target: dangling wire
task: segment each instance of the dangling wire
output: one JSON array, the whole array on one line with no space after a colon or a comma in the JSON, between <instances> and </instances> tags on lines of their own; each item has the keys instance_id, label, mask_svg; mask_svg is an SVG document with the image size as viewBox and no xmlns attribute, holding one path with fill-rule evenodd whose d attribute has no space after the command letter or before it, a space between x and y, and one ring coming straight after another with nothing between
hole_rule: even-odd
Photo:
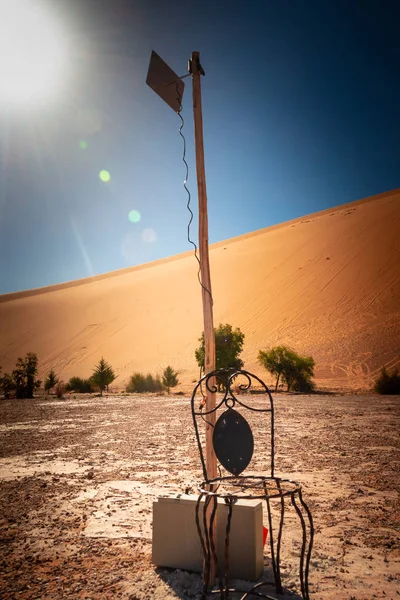
<instances>
[{"instance_id":1,"label":"dangling wire","mask_svg":"<svg viewBox=\"0 0 400 600\"><path fill-rule=\"evenodd\" d=\"M200 286L210 295L211 303L213 306L213 299L211 291L203 284L201 277L201 261L198 255L198 249L196 243L191 238L190 233L190 229L194 216L191 206L191 193L187 186L187 182L189 174L189 168L186 159L186 140L184 135L182 132L184 125L184 120L181 114L182 108L182 96L179 90L179 80L175 80L177 97L179 105L179 109L177 113L181 121L181 124L179 128L179 134L183 141L183 151L182 160L185 166L186 174L185 172L184 187L188 195L187 208L190 214L190 218L187 227L187 240L194 248L194 255L198 263L198 270L197 275ZM205 396L202 383L200 383L200 391L203 398ZM201 373L205 371L204 366L200 368L200 380L202 376ZM213 423L209 423L205 420L203 415L200 416L205 422L214 427Z\"/></svg>"},{"instance_id":2,"label":"dangling wire","mask_svg":"<svg viewBox=\"0 0 400 600\"><path fill-rule=\"evenodd\" d=\"M182 159L186 170L184 182L184 188L188 195L187 208L190 214L190 217L187 228L187 240L194 248L194 255L198 263L198 270L197 275L199 283L203 290L209 294L212 305L213 303L213 299L211 291L203 284L201 277L201 262L198 253L198 249L196 243L191 238L190 233L190 229L194 216L191 206L191 194L187 186L187 182L189 174L189 168L186 159L186 140L182 130L184 126L184 120L181 114L182 108L182 97L178 87L179 80L175 80L177 97L179 105L179 109L177 113L181 121L181 124L179 128L179 134L183 141L183 152Z\"/></svg>"}]
</instances>

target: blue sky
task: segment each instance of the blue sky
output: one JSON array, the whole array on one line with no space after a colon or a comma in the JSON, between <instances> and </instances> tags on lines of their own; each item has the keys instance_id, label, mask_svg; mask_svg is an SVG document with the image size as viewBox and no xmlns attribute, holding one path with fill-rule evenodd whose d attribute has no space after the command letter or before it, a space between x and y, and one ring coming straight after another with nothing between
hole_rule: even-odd
<instances>
[{"instance_id":1,"label":"blue sky","mask_svg":"<svg viewBox=\"0 0 400 600\"><path fill-rule=\"evenodd\" d=\"M178 133L179 119L145 83L149 59L153 48L180 76L187 73L187 60L193 50L199 50L206 76L202 78L203 108L210 242L215 242L336 205L400 187L400 43L398 33L400 5L397 1L305 1L265 0L244 2L131 0L62 0L58 3L47 1L48 7L60 23L72 50L64 92L41 107L10 110L0 106L0 293L32 288L118 269L190 250L186 237L188 217L183 181L182 144ZM189 186L197 207L190 78L186 80L183 110L188 147ZM141 221L132 224L128 217L130 210L140 211ZM103 183L98 176L103 168L111 173L111 182Z\"/></svg>"}]
</instances>

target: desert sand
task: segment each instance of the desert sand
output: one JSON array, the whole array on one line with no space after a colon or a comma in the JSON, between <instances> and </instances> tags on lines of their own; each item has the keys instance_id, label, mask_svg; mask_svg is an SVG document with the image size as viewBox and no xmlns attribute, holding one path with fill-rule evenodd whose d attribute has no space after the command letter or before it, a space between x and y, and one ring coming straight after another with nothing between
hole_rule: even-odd
<instances>
[{"instance_id":1,"label":"desert sand","mask_svg":"<svg viewBox=\"0 0 400 600\"><path fill-rule=\"evenodd\" d=\"M0 401L0 596L5 600L58 600L65 598L84 600L147 600L200 599L201 579L199 574L154 567L151 562L152 503L158 495L179 493L201 479L200 463L195 444L188 398L177 396L146 396L104 397L71 395L64 400L46 399ZM276 474L298 480L304 487L304 496L312 511L316 531L310 571L310 595L312 600L395 600L399 598L400 582L399 444L400 404L397 397L380 397L375 395L305 396L278 394L275 400L276 418ZM287 593L283 599L299 600L298 561L299 531L291 511L286 510L282 551L282 578Z\"/></svg>"},{"instance_id":2,"label":"desert sand","mask_svg":"<svg viewBox=\"0 0 400 600\"><path fill-rule=\"evenodd\" d=\"M214 244L210 250L215 324L228 322L246 333L243 357L247 369L269 379L257 362L258 350L277 344L288 344L301 353L313 356L316 362L316 381L319 386L332 389L369 389L381 366L393 367L400 364L400 190L396 190ZM114 386L121 391L134 371L160 373L169 364L179 371L183 389L187 390L198 375L194 354L202 328L201 292L197 279L197 264L191 252L171 258L91 278L40 289L0 296L0 364L5 372L12 369L18 356L30 351L38 354L41 378L52 368L65 382L72 376L88 377L102 355L111 363L118 376Z\"/></svg>"}]
</instances>

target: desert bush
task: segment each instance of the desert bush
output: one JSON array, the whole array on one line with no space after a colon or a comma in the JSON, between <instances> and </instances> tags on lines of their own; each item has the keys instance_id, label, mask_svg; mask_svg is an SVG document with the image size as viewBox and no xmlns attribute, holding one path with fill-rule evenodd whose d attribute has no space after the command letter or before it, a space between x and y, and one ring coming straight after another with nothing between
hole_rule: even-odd
<instances>
[{"instance_id":1,"label":"desert bush","mask_svg":"<svg viewBox=\"0 0 400 600\"><path fill-rule=\"evenodd\" d=\"M91 380L94 386L98 387L100 391L100 395L102 396L105 389L109 390L108 389L109 384L115 380L116 376L110 364L106 362L104 358L101 358L98 364L95 368L91 377Z\"/></svg>"},{"instance_id":2,"label":"desert bush","mask_svg":"<svg viewBox=\"0 0 400 600\"><path fill-rule=\"evenodd\" d=\"M64 382L59 380L57 380L55 387L56 396L58 399L62 399L66 390L66 387Z\"/></svg>"},{"instance_id":3,"label":"desert bush","mask_svg":"<svg viewBox=\"0 0 400 600\"><path fill-rule=\"evenodd\" d=\"M145 392L158 392L163 390L163 386L159 377L159 376L153 377L150 373L146 375L137 372L132 375L128 384L126 388L126 391L131 393L136 392L140 393Z\"/></svg>"},{"instance_id":4,"label":"desert bush","mask_svg":"<svg viewBox=\"0 0 400 600\"><path fill-rule=\"evenodd\" d=\"M389 395L400 394L400 375L397 367L391 374L383 367L380 375L375 382L374 389L377 393L385 395Z\"/></svg>"},{"instance_id":5,"label":"desert bush","mask_svg":"<svg viewBox=\"0 0 400 600\"><path fill-rule=\"evenodd\" d=\"M311 357L298 355L294 350L285 346L278 346L264 351L260 350L258 356L258 360L260 364L276 377L275 391L277 390L280 378L287 384L287 391L311 392L314 388L314 384L311 379L314 375L315 360Z\"/></svg>"},{"instance_id":6,"label":"desert bush","mask_svg":"<svg viewBox=\"0 0 400 600\"><path fill-rule=\"evenodd\" d=\"M0 380L0 386L3 392L5 399L9 399L11 395L11 394L15 389L15 383L12 377L9 373L4 373L3 377Z\"/></svg>"},{"instance_id":7,"label":"desert bush","mask_svg":"<svg viewBox=\"0 0 400 600\"><path fill-rule=\"evenodd\" d=\"M24 359L19 357L17 361L16 366L12 373L12 378L15 385L15 392L16 398L33 398L34 391L41 385L41 381L36 379L38 368L38 359L36 354L29 352Z\"/></svg>"},{"instance_id":8,"label":"desert bush","mask_svg":"<svg viewBox=\"0 0 400 600\"><path fill-rule=\"evenodd\" d=\"M315 384L311 378L313 373L308 376L308 374L301 371L296 373L293 381L291 389L298 392L305 393L312 393L315 389Z\"/></svg>"},{"instance_id":9,"label":"desert bush","mask_svg":"<svg viewBox=\"0 0 400 600\"><path fill-rule=\"evenodd\" d=\"M6 373L0 379L0 387L2 388L5 398L9 398L12 392L15 392L16 398L33 398L34 391L41 386L41 381L36 379L38 368L38 362L37 355L33 353L27 353L26 357L24 358L19 357L16 363L16 367L12 372L12 374Z\"/></svg>"},{"instance_id":10,"label":"desert bush","mask_svg":"<svg viewBox=\"0 0 400 600\"><path fill-rule=\"evenodd\" d=\"M57 385L58 379L55 374L54 369L51 369L46 379L45 384L45 390L48 394L52 388Z\"/></svg>"},{"instance_id":11,"label":"desert bush","mask_svg":"<svg viewBox=\"0 0 400 600\"><path fill-rule=\"evenodd\" d=\"M164 370L162 380L163 385L167 390L168 395L170 392L170 388L175 387L177 386L179 382L178 377L178 372L174 370L171 366L167 366Z\"/></svg>"},{"instance_id":12,"label":"desert bush","mask_svg":"<svg viewBox=\"0 0 400 600\"><path fill-rule=\"evenodd\" d=\"M69 391L80 393L90 393L94 391L94 388L91 379L85 379L78 377L71 377L66 386L66 391L71 392Z\"/></svg>"}]
</instances>

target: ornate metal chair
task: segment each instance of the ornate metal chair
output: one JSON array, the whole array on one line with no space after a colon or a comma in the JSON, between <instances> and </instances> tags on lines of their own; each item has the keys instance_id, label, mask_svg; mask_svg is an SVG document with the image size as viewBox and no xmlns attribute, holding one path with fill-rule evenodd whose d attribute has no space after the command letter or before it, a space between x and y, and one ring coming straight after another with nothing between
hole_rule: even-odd
<instances>
[{"instance_id":1,"label":"ornate metal chair","mask_svg":"<svg viewBox=\"0 0 400 600\"><path fill-rule=\"evenodd\" d=\"M196 507L196 524L204 556L203 587L203 599L209 593L220 593L221 598L228 599L230 592L244 592L241 600L256 596L273 600L278 600L260 589L272 583L264 581L257 583L249 591L229 588L229 539L235 501L239 499L264 499L267 510L271 559L276 593L283 594L280 565L281 546L285 513L285 499L289 499L300 521L302 536L299 566L300 587L303 600L309 600L308 578L314 531L312 515L302 496L302 489L300 483L275 476L274 467L274 409L272 396L264 382L255 375L243 370L219 370L206 374L197 384L191 397L191 408L195 432L205 481L198 486L199 495ZM228 506L228 513L225 542L225 561L224 572L219 568L213 534L218 497L223 499ZM218 462L219 477L208 479L205 458L205 426L210 425L208 418L211 413L215 413L216 420L213 432L213 446ZM204 402L204 388L216 394L216 408L207 412ZM217 566L219 589L210 590L210 576L211 556ZM277 537L273 527L274 522L270 502L278 500L279 522ZM269 431L269 439L265 453L265 428ZM243 417L244 412L256 431L256 439L248 421ZM249 471L249 466L256 470ZM206 514L210 515L207 521Z\"/></svg>"}]
</instances>

